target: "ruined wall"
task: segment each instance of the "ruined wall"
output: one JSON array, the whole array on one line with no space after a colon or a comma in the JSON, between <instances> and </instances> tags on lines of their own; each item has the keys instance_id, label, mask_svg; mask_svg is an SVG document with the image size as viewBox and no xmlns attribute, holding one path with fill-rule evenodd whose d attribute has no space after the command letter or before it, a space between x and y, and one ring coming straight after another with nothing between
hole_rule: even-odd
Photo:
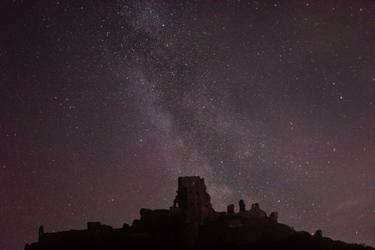
<instances>
[{"instance_id":1,"label":"ruined wall","mask_svg":"<svg viewBox=\"0 0 375 250\"><path fill-rule=\"evenodd\" d=\"M197 176L190 177L180 177L178 180L178 186L177 195L174 201L174 208L178 208L183 213L186 222L196 222L203 223L205 219L214 213L214 211L211 204L210 197L206 190L206 186L204 182L204 179Z\"/></svg>"}]
</instances>

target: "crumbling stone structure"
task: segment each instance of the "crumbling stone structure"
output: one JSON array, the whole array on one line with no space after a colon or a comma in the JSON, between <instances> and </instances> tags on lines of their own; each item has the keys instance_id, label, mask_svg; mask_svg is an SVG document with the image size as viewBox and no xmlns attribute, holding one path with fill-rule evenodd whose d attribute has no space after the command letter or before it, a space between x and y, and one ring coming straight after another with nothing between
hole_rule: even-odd
<instances>
[{"instance_id":1,"label":"crumbling stone structure","mask_svg":"<svg viewBox=\"0 0 375 250\"><path fill-rule=\"evenodd\" d=\"M235 213L235 208L234 204L231 204L227 206L227 214L230 215L234 215Z\"/></svg>"},{"instance_id":2,"label":"crumbling stone structure","mask_svg":"<svg viewBox=\"0 0 375 250\"><path fill-rule=\"evenodd\" d=\"M294 230L277 222L278 218L277 212L272 212L269 217L260 207L258 203L253 203L250 209L246 211L246 204L243 199L238 202L239 209L236 213L234 204L228 205L226 212L218 212L214 210L203 178L198 176L178 177L177 193L172 206L168 209L158 209L154 210L144 208L140 209L140 219L135 219L131 225L125 224L120 228L115 229L99 222L87 222L87 230L76 230L54 233L45 233L42 226L39 230L39 242L24 247L28 250L54 249L56 245L62 246L66 249L76 249L70 245L77 241L84 245L91 246L92 242L99 244L114 240L114 246L121 245L126 249L136 245L141 249L149 249L155 246L163 246L167 241L170 249L193 248L200 246L211 246L220 243L227 244L250 244L255 242L266 233L272 233L271 238L278 239L286 238L293 234ZM89 246L82 249L94 249Z\"/></svg>"},{"instance_id":3,"label":"crumbling stone structure","mask_svg":"<svg viewBox=\"0 0 375 250\"><path fill-rule=\"evenodd\" d=\"M267 218L267 214L262 210L261 211L259 204L257 203L253 203L255 204L252 204L250 211L249 209L250 217L259 218Z\"/></svg>"},{"instance_id":4,"label":"crumbling stone structure","mask_svg":"<svg viewBox=\"0 0 375 250\"><path fill-rule=\"evenodd\" d=\"M208 218L213 215L214 211L211 204L210 197L206 190L206 186L203 179L198 176L194 176L190 177L178 177L178 187L177 194L174 201L173 208L174 210L178 209L183 215L186 222L197 222L202 223Z\"/></svg>"},{"instance_id":5,"label":"crumbling stone structure","mask_svg":"<svg viewBox=\"0 0 375 250\"><path fill-rule=\"evenodd\" d=\"M270 215L270 220L274 222L277 222L278 220L278 212L272 212Z\"/></svg>"},{"instance_id":6,"label":"crumbling stone structure","mask_svg":"<svg viewBox=\"0 0 375 250\"><path fill-rule=\"evenodd\" d=\"M242 200L240 200L239 203L239 210L240 212L244 212L246 210L246 206L244 201Z\"/></svg>"}]
</instances>

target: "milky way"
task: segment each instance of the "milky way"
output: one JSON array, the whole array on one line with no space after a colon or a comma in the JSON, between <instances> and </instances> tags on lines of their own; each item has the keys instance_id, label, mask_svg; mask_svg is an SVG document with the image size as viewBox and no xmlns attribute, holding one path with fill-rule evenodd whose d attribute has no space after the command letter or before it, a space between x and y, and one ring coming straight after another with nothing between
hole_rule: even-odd
<instances>
[{"instance_id":1,"label":"milky way","mask_svg":"<svg viewBox=\"0 0 375 250\"><path fill-rule=\"evenodd\" d=\"M167 208L172 204L178 175L199 175L205 177L215 210L224 210L227 204L244 199L248 205L256 201L267 211L279 211L281 222L309 232L322 229L324 234L335 239L375 245L375 2L368 0L280 1L102 1L53 1L25 0L0 3L0 85L0 142L0 249L22 249L24 243L36 241L38 225L44 225L46 232L84 228L87 221L99 221L117 227L138 217L139 208Z\"/></svg>"}]
</instances>

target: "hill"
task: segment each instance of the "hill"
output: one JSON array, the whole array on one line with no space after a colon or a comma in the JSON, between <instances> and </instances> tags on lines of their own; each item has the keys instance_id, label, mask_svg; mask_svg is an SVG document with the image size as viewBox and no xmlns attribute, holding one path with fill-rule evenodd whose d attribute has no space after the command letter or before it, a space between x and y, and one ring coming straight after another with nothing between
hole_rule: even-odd
<instances>
[{"instance_id":1,"label":"hill","mask_svg":"<svg viewBox=\"0 0 375 250\"><path fill-rule=\"evenodd\" d=\"M310 249L373 250L375 249L366 245L350 244L324 237L319 229L313 236L307 232L298 232L291 227L278 222L278 212L273 212L268 215L260 207L257 203L252 204L250 209L246 209L246 205L243 200L239 200L239 209L236 213L234 204L228 205L226 212L217 212L212 207L209 195L206 191L204 179L197 176L179 178L177 194L172 206L168 209L153 210L144 208L140 209L140 218L133 221L132 225L124 224L122 228L115 228L96 222L88 222L86 230L75 230L53 233L44 232L43 226L39 228L39 239L36 243L26 244L25 250L97 250L144 249L250 249L273 249Z\"/></svg>"}]
</instances>

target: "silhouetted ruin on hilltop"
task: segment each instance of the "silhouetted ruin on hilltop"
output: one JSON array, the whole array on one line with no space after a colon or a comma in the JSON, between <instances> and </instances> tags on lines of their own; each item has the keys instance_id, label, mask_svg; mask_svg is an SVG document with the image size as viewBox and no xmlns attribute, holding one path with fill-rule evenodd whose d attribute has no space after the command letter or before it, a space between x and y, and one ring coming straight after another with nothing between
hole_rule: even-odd
<instances>
[{"instance_id":1,"label":"silhouetted ruin on hilltop","mask_svg":"<svg viewBox=\"0 0 375 250\"><path fill-rule=\"evenodd\" d=\"M218 212L213 209L203 178L194 176L178 178L178 190L172 206L168 209L161 209L153 210L144 208L140 209L140 218L133 221L132 225L124 224L122 228L115 228L96 222L87 222L87 230L73 230L54 233L44 232L43 226L39 228L39 239L37 243L26 244L25 250L57 250L68 249L72 250L93 249L183 249L323 249L374 249L370 247L354 244L348 244L323 237L320 229L313 235L306 232L298 232L286 225L278 223L278 212L273 212L268 215L261 209L258 203L252 204L250 209L246 210L246 205L243 199L239 201L239 211L236 213L234 204L228 205L226 212Z\"/></svg>"}]
</instances>

